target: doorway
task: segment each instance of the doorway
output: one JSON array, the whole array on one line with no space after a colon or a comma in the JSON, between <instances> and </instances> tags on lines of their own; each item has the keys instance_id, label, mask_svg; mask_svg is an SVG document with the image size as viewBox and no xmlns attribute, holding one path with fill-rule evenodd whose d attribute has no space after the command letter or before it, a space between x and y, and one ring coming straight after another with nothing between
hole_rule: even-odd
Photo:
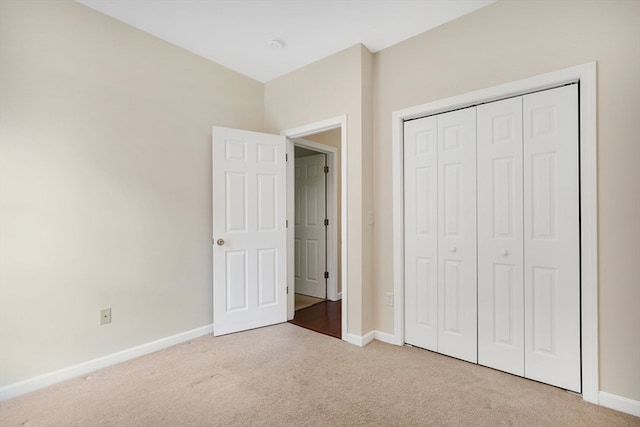
<instances>
[{"instance_id":1,"label":"doorway","mask_svg":"<svg viewBox=\"0 0 640 427\"><path fill-rule=\"evenodd\" d=\"M312 141L302 141L298 144L325 153L330 170L327 181L329 191L327 201L328 226L326 243L328 248L326 264L329 275L326 288L326 297L333 301L344 299L340 307L340 337L347 342L347 274L339 266L347 264L347 146L346 116L341 116L282 131L280 135L213 126L212 131L213 157L213 210L214 278L213 282L214 308L214 335L221 335L273 324L293 319L295 311L294 254L294 227L289 225L294 217L294 139L336 130L338 148ZM263 166L271 169L262 171Z\"/></svg>"},{"instance_id":2,"label":"doorway","mask_svg":"<svg viewBox=\"0 0 640 427\"><path fill-rule=\"evenodd\" d=\"M341 293L341 265L340 261L342 253L338 238L341 231L341 219L338 214L342 209L341 195L342 191L341 172L339 167L342 132L340 126L332 129L306 135L302 138L292 138L289 167L293 171L289 175L293 184L293 206L289 230L292 231L293 250L289 260L293 262L293 280L289 280L290 285L289 292L294 304L289 316L290 323L338 338L343 338L342 330L343 323Z\"/></svg>"}]
</instances>

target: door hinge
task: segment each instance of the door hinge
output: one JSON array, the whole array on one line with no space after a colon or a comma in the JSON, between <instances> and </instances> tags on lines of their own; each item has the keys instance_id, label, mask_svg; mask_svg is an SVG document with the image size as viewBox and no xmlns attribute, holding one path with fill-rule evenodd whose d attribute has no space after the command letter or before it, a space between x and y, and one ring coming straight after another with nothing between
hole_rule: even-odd
<instances>
[{"instance_id":1,"label":"door hinge","mask_svg":"<svg viewBox=\"0 0 640 427\"><path fill-rule=\"evenodd\" d=\"M324 166L324 172L326 175L329 171L329 166Z\"/></svg>"},{"instance_id":2,"label":"door hinge","mask_svg":"<svg viewBox=\"0 0 640 427\"><path fill-rule=\"evenodd\" d=\"M285 157L285 161L288 161L288 155L286 152Z\"/></svg>"},{"instance_id":3,"label":"door hinge","mask_svg":"<svg viewBox=\"0 0 640 427\"><path fill-rule=\"evenodd\" d=\"M324 220L324 225L327 226L329 225L329 220L327 219Z\"/></svg>"},{"instance_id":4,"label":"door hinge","mask_svg":"<svg viewBox=\"0 0 640 427\"><path fill-rule=\"evenodd\" d=\"M324 274L324 278L327 279L329 278L329 272L325 272Z\"/></svg>"},{"instance_id":5,"label":"door hinge","mask_svg":"<svg viewBox=\"0 0 640 427\"><path fill-rule=\"evenodd\" d=\"M289 292L289 288L287 285L286 290L287 295Z\"/></svg>"},{"instance_id":6,"label":"door hinge","mask_svg":"<svg viewBox=\"0 0 640 427\"><path fill-rule=\"evenodd\" d=\"M286 228L288 228L288 220L286 220Z\"/></svg>"}]
</instances>

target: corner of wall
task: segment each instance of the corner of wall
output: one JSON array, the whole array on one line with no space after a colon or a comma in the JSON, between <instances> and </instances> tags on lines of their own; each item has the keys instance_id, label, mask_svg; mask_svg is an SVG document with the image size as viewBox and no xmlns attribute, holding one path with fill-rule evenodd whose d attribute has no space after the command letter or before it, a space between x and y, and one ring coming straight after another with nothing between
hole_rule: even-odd
<instances>
[{"instance_id":1,"label":"corner of wall","mask_svg":"<svg viewBox=\"0 0 640 427\"><path fill-rule=\"evenodd\" d=\"M373 160L373 54L366 46L360 44L361 76L360 88L362 140L362 244L363 251L362 258L362 278L363 282L362 305L362 331L373 331L375 324L373 257L373 247L375 220L374 215Z\"/></svg>"}]
</instances>

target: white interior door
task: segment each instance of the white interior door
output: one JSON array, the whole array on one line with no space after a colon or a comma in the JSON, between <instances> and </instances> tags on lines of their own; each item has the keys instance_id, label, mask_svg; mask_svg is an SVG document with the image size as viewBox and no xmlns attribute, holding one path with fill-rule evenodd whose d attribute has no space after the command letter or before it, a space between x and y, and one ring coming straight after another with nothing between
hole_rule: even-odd
<instances>
[{"instance_id":1,"label":"white interior door","mask_svg":"<svg viewBox=\"0 0 640 427\"><path fill-rule=\"evenodd\" d=\"M478 126L477 130L478 214L478 363L518 375L524 376L524 295L523 272L523 207L522 146L522 96L477 106Z\"/></svg>"},{"instance_id":2,"label":"white interior door","mask_svg":"<svg viewBox=\"0 0 640 427\"><path fill-rule=\"evenodd\" d=\"M580 361L580 256L579 239L578 92L576 84L523 96L524 153L524 245L525 257L524 274L525 296L525 377L579 392L581 388Z\"/></svg>"},{"instance_id":3,"label":"white interior door","mask_svg":"<svg viewBox=\"0 0 640 427\"><path fill-rule=\"evenodd\" d=\"M432 116L404 122L404 158L405 208L404 212L405 238L405 262L404 266L405 288L405 341L410 344L431 350L437 351L438 335L438 255L437 195L438 163L437 118Z\"/></svg>"},{"instance_id":4,"label":"white interior door","mask_svg":"<svg viewBox=\"0 0 640 427\"><path fill-rule=\"evenodd\" d=\"M285 158L286 137L233 129L213 127L213 256L214 336L284 322L287 318L286 281L286 168Z\"/></svg>"},{"instance_id":5,"label":"white interior door","mask_svg":"<svg viewBox=\"0 0 640 427\"><path fill-rule=\"evenodd\" d=\"M326 280L324 276L326 269L326 228L325 224L326 212L326 180L324 171L325 163L325 154L319 154L295 159L295 237L294 241L295 265L295 292L302 294L319 298L326 298Z\"/></svg>"},{"instance_id":6,"label":"white interior door","mask_svg":"<svg viewBox=\"0 0 640 427\"><path fill-rule=\"evenodd\" d=\"M476 109L474 107L437 115L438 139L438 346L438 352L472 362L477 362L477 295L476 222Z\"/></svg>"}]
</instances>

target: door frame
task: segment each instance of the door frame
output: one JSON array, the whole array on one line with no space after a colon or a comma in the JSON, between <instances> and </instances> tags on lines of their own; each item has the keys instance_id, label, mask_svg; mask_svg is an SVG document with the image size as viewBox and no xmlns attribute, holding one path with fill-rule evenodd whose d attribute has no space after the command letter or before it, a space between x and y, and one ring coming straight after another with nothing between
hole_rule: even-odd
<instances>
[{"instance_id":1,"label":"door frame","mask_svg":"<svg viewBox=\"0 0 640 427\"><path fill-rule=\"evenodd\" d=\"M326 184L326 217L329 221L326 232L326 270L329 274L326 284L326 298L332 301L336 301L340 299L338 291L337 271L338 261L337 209L337 192L336 159L337 148L301 138L297 138L292 140L294 147L301 147L315 151L326 156L326 164L329 168ZM293 313L289 311L287 316L290 321L293 317ZM295 281L293 289L289 288L290 294L295 294ZM295 184L295 172L291 178ZM293 161L295 167L295 155Z\"/></svg>"},{"instance_id":2,"label":"door frame","mask_svg":"<svg viewBox=\"0 0 640 427\"><path fill-rule=\"evenodd\" d=\"M341 293L337 293L337 273L333 274L335 281L335 298L342 299L341 316L341 332L342 340L347 341L348 310L348 295L347 272L348 248L347 233L348 229L347 218L348 207L347 140L347 115L336 117L285 130L279 133L288 138L287 145L287 156L293 160L287 162L287 218L291 219L291 226L287 228L287 285L289 290L288 297L288 320L292 319L295 311L295 305L294 252L294 239L295 235L293 223L295 190L294 183L294 144L304 146L300 139L307 136L338 128L341 128L341 160L340 164L341 176L341 210L340 214L341 226L341 236L337 237L337 226L328 237L327 246L328 251L336 249L333 256L327 258L334 260L334 271L337 272L337 245L340 244L341 250ZM327 153L331 176L331 164L329 160L330 154L333 161L334 173L337 166L335 155L337 149L317 143L313 143L306 147ZM335 187L332 195L335 199L334 209L329 210L329 215L337 213L337 180L334 176L331 186ZM331 224L337 225L337 214L335 218L328 217ZM332 237L331 247L329 242L330 235ZM329 298L329 285L327 290Z\"/></svg>"},{"instance_id":3,"label":"door frame","mask_svg":"<svg viewBox=\"0 0 640 427\"><path fill-rule=\"evenodd\" d=\"M432 102L392 112L393 217L394 281L393 287L395 298L393 344L404 345L404 212L403 122L407 120L449 111L576 82L579 82L579 110L580 114L579 135L580 192L581 322L582 396L585 401L599 404L598 339L598 250L597 201L597 141L596 62L584 64Z\"/></svg>"}]
</instances>

